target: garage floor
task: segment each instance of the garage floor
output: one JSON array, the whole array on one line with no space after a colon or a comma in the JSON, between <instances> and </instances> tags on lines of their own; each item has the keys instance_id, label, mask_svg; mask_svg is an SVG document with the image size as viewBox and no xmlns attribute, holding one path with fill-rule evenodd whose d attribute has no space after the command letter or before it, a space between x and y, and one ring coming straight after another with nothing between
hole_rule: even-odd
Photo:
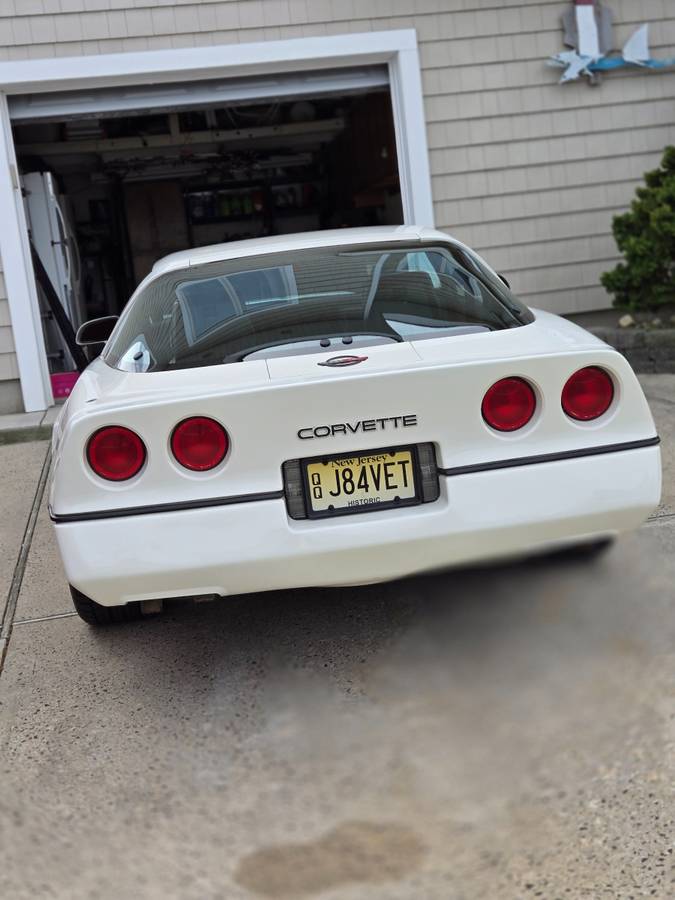
<instances>
[{"instance_id":1,"label":"garage floor","mask_svg":"<svg viewBox=\"0 0 675 900\"><path fill-rule=\"evenodd\" d=\"M273 898L338 900L479 900L671 897L675 878L672 856L675 766L675 375L643 377L664 444L664 503L651 521L594 565L548 560L452 573L365 589L271 593L176 609L142 624L95 633L70 614L70 601L43 504L37 521L0 684L1 787L0 792L0 896L16 898ZM7 595L47 444L0 446L2 498L0 595Z\"/></svg>"}]
</instances>

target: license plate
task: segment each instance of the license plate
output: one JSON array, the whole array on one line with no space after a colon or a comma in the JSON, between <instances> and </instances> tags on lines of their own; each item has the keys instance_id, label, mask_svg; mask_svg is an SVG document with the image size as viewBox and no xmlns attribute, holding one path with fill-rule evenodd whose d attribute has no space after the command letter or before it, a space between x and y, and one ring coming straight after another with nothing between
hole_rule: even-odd
<instances>
[{"instance_id":1,"label":"license plate","mask_svg":"<svg viewBox=\"0 0 675 900\"><path fill-rule=\"evenodd\" d=\"M371 451L307 460L303 464L306 495L308 502L308 513L310 517L322 517L355 512L365 512L412 505L420 502L417 487L416 459L414 447L389 450Z\"/></svg>"}]
</instances>

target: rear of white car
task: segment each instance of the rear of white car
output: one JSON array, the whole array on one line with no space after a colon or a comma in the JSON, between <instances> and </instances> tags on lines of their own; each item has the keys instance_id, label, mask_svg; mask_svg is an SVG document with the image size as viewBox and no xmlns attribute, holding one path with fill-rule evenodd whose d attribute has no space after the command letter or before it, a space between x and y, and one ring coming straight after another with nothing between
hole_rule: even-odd
<instances>
[{"instance_id":1,"label":"rear of white car","mask_svg":"<svg viewBox=\"0 0 675 900\"><path fill-rule=\"evenodd\" d=\"M227 322L210 322L207 338L199 336L199 317L214 316L213 263L170 260L138 290L154 302L145 330L119 323L105 354L82 377L57 426L50 508L69 583L96 608L176 597L234 594L271 589L373 582L469 562L613 536L639 525L660 500L660 457L654 423L636 377L623 357L578 327L545 312L524 313L481 272L482 261L438 232L343 233L324 236L332 254L349 254L350 277L340 284L340 269L316 288L318 257L303 257L301 240L274 254L231 255L218 279L241 307L252 303L251 281L237 280L250 267L277 292L266 311L230 313ZM312 311L328 296L331 309L350 309L344 320L323 333L301 322L303 272L313 272ZM180 343L156 295L168 277L181 317ZM451 290L454 321L440 319ZM198 285L187 310L184 285ZM367 310L358 328L356 310Z\"/></svg>"}]
</instances>

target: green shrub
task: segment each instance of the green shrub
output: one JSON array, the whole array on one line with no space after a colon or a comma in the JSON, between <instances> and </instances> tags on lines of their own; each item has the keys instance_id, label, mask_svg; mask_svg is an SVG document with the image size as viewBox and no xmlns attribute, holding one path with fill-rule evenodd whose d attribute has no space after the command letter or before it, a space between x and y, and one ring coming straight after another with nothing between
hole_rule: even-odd
<instances>
[{"instance_id":1,"label":"green shrub","mask_svg":"<svg viewBox=\"0 0 675 900\"><path fill-rule=\"evenodd\" d=\"M653 310L662 305L675 302L675 147L669 146L665 151L660 167L645 174L646 186L638 188L630 211L613 219L613 235L625 261L601 276L601 282L608 292L614 296L614 306L636 310Z\"/></svg>"}]
</instances>

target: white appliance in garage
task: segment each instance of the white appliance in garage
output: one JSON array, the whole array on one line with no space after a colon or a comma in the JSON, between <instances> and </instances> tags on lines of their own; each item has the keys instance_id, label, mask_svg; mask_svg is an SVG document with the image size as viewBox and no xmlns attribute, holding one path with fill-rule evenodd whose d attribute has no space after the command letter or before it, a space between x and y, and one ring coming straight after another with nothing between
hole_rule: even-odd
<instances>
[{"instance_id":1,"label":"white appliance in garage","mask_svg":"<svg viewBox=\"0 0 675 900\"><path fill-rule=\"evenodd\" d=\"M31 239L63 307L75 330L82 324L84 314L80 294L80 282L81 274L79 252L66 201L60 193L54 175L49 172L33 172L21 176L27 220ZM51 372L67 371L76 368L71 355L56 323L50 313L48 304L42 300L41 307L46 348Z\"/></svg>"}]
</instances>

